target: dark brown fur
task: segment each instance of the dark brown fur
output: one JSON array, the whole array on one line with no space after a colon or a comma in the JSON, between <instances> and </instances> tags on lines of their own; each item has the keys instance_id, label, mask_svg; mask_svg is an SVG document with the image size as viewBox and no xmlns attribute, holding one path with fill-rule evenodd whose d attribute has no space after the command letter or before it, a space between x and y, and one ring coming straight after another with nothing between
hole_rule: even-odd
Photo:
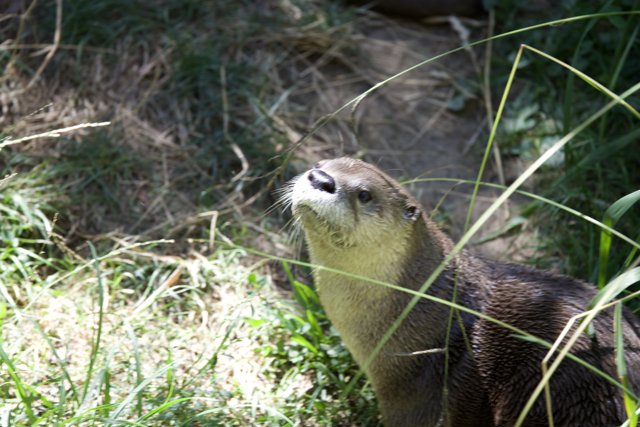
<instances>
[{"instance_id":1,"label":"dark brown fur","mask_svg":"<svg viewBox=\"0 0 640 427\"><path fill-rule=\"evenodd\" d=\"M448 341L446 333L450 309L446 306L422 299L366 371L374 387L385 424L389 426L512 426L541 377L541 361L549 349L514 337L512 332L491 322L456 311ZM418 290L454 245L427 217L414 199L395 181L371 165L349 159L335 159L317 166L335 181L334 193L322 195L321 202L313 201L316 189L307 189L304 181L298 184L306 193L294 199L294 212L303 224L314 263L358 273L358 266L332 265L341 259L354 259L360 253L382 253L393 245L388 242L359 241L350 246L332 247L315 224L327 214L317 208L333 202L363 210L355 215L357 227L368 226L375 221L394 219L389 228L397 227L397 236L408 250L401 261L384 265L384 256L380 261L382 273L397 272L397 284L409 289ZM523 330L548 342L554 342L571 317L584 311L596 293L594 287L571 278L519 266L485 261L465 251L453 260L429 289L428 294L451 301L456 283L456 302ZM344 280L321 270L315 273L320 297L331 319L360 364L411 299L407 293L394 291L383 297L366 297L377 291L364 281ZM619 425L626 420L621 390L574 361L564 360L550 382L553 419L556 426L600 426ZM616 379L612 308L599 313L593 322L595 336L581 335L571 353ZM626 361L633 391L640 394L640 323L635 315L625 309L623 324ZM544 398L540 396L525 420L525 426L547 426L547 417ZM360 208L352 194L364 188L371 191L373 199ZM349 299L357 321L341 315L342 306L335 305ZM407 213L417 208L421 213L413 217ZM371 278L385 281L372 272ZM448 359L448 372L445 377L446 355ZM311 180L308 173L299 179ZM337 301L332 292L341 294ZM415 352L433 350L422 355Z\"/></svg>"}]
</instances>

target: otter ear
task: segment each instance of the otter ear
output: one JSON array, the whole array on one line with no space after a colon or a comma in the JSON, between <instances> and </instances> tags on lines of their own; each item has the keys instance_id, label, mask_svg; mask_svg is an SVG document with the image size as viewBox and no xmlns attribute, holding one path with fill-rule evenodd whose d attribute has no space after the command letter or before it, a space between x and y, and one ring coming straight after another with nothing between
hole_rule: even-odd
<instances>
[{"instance_id":1,"label":"otter ear","mask_svg":"<svg viewBox=\"0 0 640 427\"><path fill-rule=\"evenodd\" d=\"M314 164L313 168L316 169L318 169L322 167L327 161L326 159L322 160L321 160Z\"/></svg>"},{"instance_id":2,"label":"otter ear","mask_svg":"<svg viewBox=\"0 0 640 427\"><path fill-rule=\"evenodd\" d=\"M413 221L417 220L420 216L420 210L417 206L413 205L407 205L404 209L404 218Z\"/></svg>"}]
</instances>

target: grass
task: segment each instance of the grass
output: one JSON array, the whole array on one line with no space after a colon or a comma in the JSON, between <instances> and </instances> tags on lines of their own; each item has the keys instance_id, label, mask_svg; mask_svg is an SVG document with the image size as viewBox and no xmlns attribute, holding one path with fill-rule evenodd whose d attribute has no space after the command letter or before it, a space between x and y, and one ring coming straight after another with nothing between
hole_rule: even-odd
<instances>
[{"instance_id":1,"label":"grass","mask_svg":"<svg viewBox=\"0 0 640 427\"><path fill-rule=\"evenodd\" d=\"M309 94L323 95L316 77L335 67L350 67L355 24L371 16L359 9L307 2L234 3L163 0L161 7L149 7L143 2L106 0L37 3L20 15L2 17L4 48L0 50L2 109L0 133L17 138L88 122L111 121L107 127L82 127L53 138L40 138L1 144L0 223L0 425L377 425L374 395L326 318L310 285L310 266L287 259L296 252L279 231L285 221L277 212L262 216L273 200L266 184L278 185L296 172L296 161L306 166L310 141L321 148L345 122L309 104ZM539 167L531 191L561 203L559 210L539 198L518 212L544 231L540 261L552 259L558 269L600 283L608 297L598 301L602 305L621 298L636 309L637 247L620 241L617 232L638 243L637 189L640 184L638 159L626 154L638 138L635 114L617 106L595 118L594 114L613 98L593 90L594 81L616 94L636 84L638 16L613 15L495 39L490 89L501 96L517 45L531 46L514 69L513 87L496 120L495 138L503 154L531 162L550 146L565 156L558 163L539 162L516 178L494 209ZM511 13L517 6L507 1L497 4L496 19L506 31L544 20L532 13L524 18ZM603 2L600 8L563 4L562 16L637 8L637 2ZM614 234L577 216L563 214L569 208L617 230ZM626 403L630 414L638 410L638 401L628 392ZM377 86L343 107L356 108ZM570 141L582 121L596 120ZM295 142L301 143L291 162L284 161ZM456 248L469 243L478 221ZM554 58L573 65L573 71L553 62ZM636 93L627 102L638 109ZM557 350L571 358L568 345ZM607 46L615 46L613 61Z\"/></svg>"},{"instance_id":2,"label":"grass","mask_svg":"<svg viewBox=\"0 0 640 427\"><path fill-rule=\"evenodd\" d=\"M637 190L640 179L637 159L626 156L627 150L637 139L636 128L637 120L632 113L623 112L618 107L603 117L576 142L567 146L560 156L546 166L545 172L533 188L542 195L549 196L588 215L601 217L606 207L620 198ZM526 160L537 157L555 139L573 129L577 123L594 113L606 96L598 93L575 72L567 72L566 68L538 59L529 54L524 57L526 63L518 70L519 82L511 111L507 112L501 132L501 146L505 155L515 155ZM553 33L530 32L523 41L553 57L571 64L609 90L618 92L636 84L637 48L633 42L637 38L638 18L610 17L556 29ZM554 254L555 267L571 275L595 282L599 273L598 232L583 222L566 222L555 209L539 208L537 215L548 231L542 254ZM578 15L596 10L605 13L623 10L639 10L639 2L627 1L613 2L609 1L591 5L567 3L560 11L567 14ZM522 25L522 21L515 18L506 6L496 13L505 26ZM639 226L636 215L620 227L634 239L640 237L632 234ZM615 265L622 265L627 255L623 249L611 253ZM631 95L630 104L638 108L638 95ZM611 279L616 273L608 270L606 277ZM495 58L506 57L504 50ZM571 234L561 231L571 228ZM583 236L590 236L586 242ZM556 43L560 38L564 43Z\"/></svg>"}]
</instances>

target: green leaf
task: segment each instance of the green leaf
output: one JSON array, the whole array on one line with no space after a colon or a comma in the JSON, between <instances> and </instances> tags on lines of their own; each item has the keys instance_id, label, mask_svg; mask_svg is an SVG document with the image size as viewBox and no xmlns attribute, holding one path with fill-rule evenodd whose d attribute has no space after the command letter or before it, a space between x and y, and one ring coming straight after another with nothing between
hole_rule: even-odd
<instances>
[{"instance_id":1,"label":"green leaf","mask_svg":"<svg viewBox=\"0 0 640 427\"><path fill-rule=\"evenodd\" d=\"M306 348L315 354L316 353L318 353L318 349L311 344L307 339L300 335L297 334L292 337L292 341Z\"/></svg>"},{"instance_id":2,"label":"green leaf","mask_svg":"<svg viewBox=\"0 0 640 427\"><path fill-rule=\"evenodd\" d=\"M246 324L252 327L257 327L262 325L266 323L266 321L262 319L249 318L245 318L244 321Z\"/></svg>"},{"instance_id":3,"label":"green leaf","mask_svg":"<svg viewBox=\"0 0 640 427\"><path fill-rule=\"evenodd\" d=\"M0 342L0 365L5 363L9 375L13 381L17 397L24 405L28 421L31 422L35 419L32 407L32 403L35 399L32 393L33 389L22 382L12 361L4 350Z\"/></svg>"},{"instance_id":4,"label":"green leaf","mask_svg":"<svg viewBox=\"0 0 640 427\"><path fill-rule=\"evenodd\" d=\"M635 283L640 282L640 267L636 267L623 273L615 278L597 293L589 304L588 309L592 308L599 302L604 299L603 303L605 304L613 300L616 296L627 288Z\"/></svg>"},{"instance_id":5,"label":"green leaf","mask_svg":"<svg viewBox=\"0 0 640 427\"><path fill-rule=\"evenodd\" d=\"M153 409L138 419L136 422L140 423L147 420L160 413L165 411L174 406L178 404L193 399L190 397L184 397L180 398L166 402L158 407Z\"/></svg>"},{"instance_id":6,"label":"green leaf","mask_svg":"<svg viewBox=\"0 0 640 427\"><path fill-rule=\"evenodd\" d=\"M639 190L625 196L621 198L610 206L605 213L604 220L611 219L614 223L619 220L621 216L625 214L640 198L640 190Z\"/></svg>"},{"instance_id":7,"label":"green leaf","mask_svg":"<svg viewBox=\"0 0 640 427\"><path fill-rule=\"evenodd\" d=\"M450 99L447 104L447 108L451 111L456 112L458 112L464 109L466 102L466 97L462 94L457 94Z\"/></svg>"},{"instance_id":8,"label":"green leaf","mask_svg":"<svg viewBox=\"0 0 640 427\"><path fill-rule=\"evenodd\" d=\"M640 198L640 189L621 198L612 204L605 212L604 217L602 222L609 227L613 227L618 221ZM599 264L598 287L602 289L607 279L607 267L609 255L611 247L611 232L602 229L600 241L599 258Z\"/></svg>"}]
</instances>

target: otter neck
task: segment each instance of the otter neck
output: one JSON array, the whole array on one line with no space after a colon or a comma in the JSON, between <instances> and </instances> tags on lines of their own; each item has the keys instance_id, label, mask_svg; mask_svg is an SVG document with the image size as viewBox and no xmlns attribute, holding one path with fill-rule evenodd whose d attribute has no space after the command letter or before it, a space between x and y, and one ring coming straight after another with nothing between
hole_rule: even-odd
<instances>
[{"instance_id":1,"label":"otter neck","mask_svg":"<svg viewBox=\"0 0 640 427\"><path fill-rule=\"evenodd\" d=\"M311 236L307 236L311 258L314 264L341 271L348 274L342 274L322 269L315 270L315 279L320 299L329 317L357 361L362 365L386 331L406 306L412 296L354 276L358 276L417 290L443 258L446 247L430 230L428 220L422 218L400 237L397 230L388 231L388 236L381 235L380 245L364 247L336 248L327 243L325 239L315 239ZM437 342L436 338L416 342L411 335L398 331L388 346L395 352L408 352L425 350L430 341ZM439 325L429 324L445 316L443 307L433 305L433 313L420 317L420 323L424 323L425 337L436 329L440 329ZM442 296L443 286L434 283L438 295ZM416 278L406 272L416 270ZM403 342L410 336L412 342Z\"/></svg>"}]
</instances>

